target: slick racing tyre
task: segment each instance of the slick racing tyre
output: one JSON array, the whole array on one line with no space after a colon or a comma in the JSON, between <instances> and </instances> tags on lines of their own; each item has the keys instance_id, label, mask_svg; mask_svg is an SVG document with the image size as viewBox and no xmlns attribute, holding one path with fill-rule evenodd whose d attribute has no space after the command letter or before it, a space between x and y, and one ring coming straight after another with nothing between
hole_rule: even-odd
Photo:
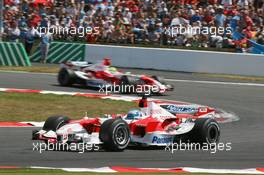
<instances>
[{"instance_id":1,"label":"slick racing tyre","mask_svg":"<svg viewBox=\"0 0 264 175\"><path fill-rule=\"evenodd\" d=\"M125 75L121 77L120 82L120 93L126 94L133 93L132 91L134 90L132 88L135 83L134 84L134 80L130 77Z\"/></svg>"},{"instance_id":2,"label":"slick racing tyre","mask_svg":"<svg viewBox=\"0 0 264 175\"><path fill-rule=\"evenodd\" d=\"M203 143L210 144L216 144L219 142L220 138L220 129L219 125L216 120L215 120L211 118L201 118L195 120L195 125L191 132L188 134L191 142L196 143L205 144Z\"/></svg>"},{"instance_id":3,"label":"slick racing tyre","mask_svg":"<svg viewBox=\"0 0 264 175\"><path fill-rule=\"evenodd\" d=\"M32 133L32 140L38 140L39 136L36 134L40 131L38 130L33 130Z\"/></svg>"},{"instance_id":4,"label":"slick racing tyre","mask_svg":"<svg viewBox=\"0 0 264 175\"><path fill-rule=\"evenodd\" d=\"M120 118L116 118L118 119L110 119L106 121L102 124L100 128L99 137L100 139L103 143L104 148L109 151L122 151L127 147L130 142L130 132L128 124L123 120Z\"/></svg>"},{"instance_id":5,"label":"slick racing tyre","mask_svg":"<svg viewBox=\"0 0 264 175\"><path fill-rule=\"evenodd\" d=\"M56 132L57 128L58 129L69 122L70 119L68 117L62 116L52 116L48 118L45 122L43 128L43 130L48 131L52 130L52 131Z\"/></svg>"},{"instance_id":6,"label":"slick racing tyre","mask_svg":"<svg viewBox=\"0 0 264 175\"><path fill-rule=\"evenodd\" d=\"M74 84L75 80L75 76L73 71L65 68L62 68L59 72L58 77L58 81L61 86L70 86Z\"/></svg>"},{"instance_id":7,"label":"slick racing tyre","mask_svg":"<svg viewBox=\"0 0 264 175\"><path fill-rule=\"evenodd\" d=\"M153 79L161 83L162 84L166 84L166 83L163 77L157 76L153 75L155 76L152 76Z\"/></svg>"}]
</instances>

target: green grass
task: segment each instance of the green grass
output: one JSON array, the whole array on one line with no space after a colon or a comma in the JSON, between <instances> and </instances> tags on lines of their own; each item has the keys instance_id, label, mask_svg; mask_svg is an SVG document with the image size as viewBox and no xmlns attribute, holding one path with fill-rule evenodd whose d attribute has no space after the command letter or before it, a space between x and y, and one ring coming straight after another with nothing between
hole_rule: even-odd
<instances>
[{"instance_id":1,"label":"green grass","mask_svg":"<svg viewBox=\"0 0 264 175\"><path fill-rule=\"evenodd\" d=\"M75 96L61 95L42 94L24 93L6 93L0 92L0 121L43 121L48 117L54 115L64 115L69 117L73 119L79 119L85 116L85 112L87 112L88 116L97 117L106 114L123 114L128 112L132 108L136 108L136 104L131 102L103 99L91 98Z\"/></svg>"},{"instance_id":2,"label":"green grass","mask_svg":"<svg viewBox=\"0 0 264 175\"><path fill-rule=\"evenodd\" d=\"M264 81L264 77L258 76L244 76L238 75L222 74L217 74L201 73L194 73L192 74L197 75L205 77L218 78L233 79L239 80L252 81Z\"/></svg>"},{"instance_id":3,"label":"green grass","mask_svg":"<svg viewBox=\"0 0 264 175\"><path fill-rule=\"evenodd\" d=\"M32 175L117 175L115 174L132 175L140 174L149 175L154 174L161 175L169 175L174 173L93 173L83 172L79 173L73 172L75 173L70 172L66 172L61 170L54 170L36 169L2 169L4 170L0 170L0 174L3 175L29 175L27 174ZM174 174L181 175L185 175L189 174L198 175L213 175L215 174L203 173L176 173ZM227 175L231 175L233 174L229 174Z\"/></svg>"},{"instance_id":4,"label":"green grass","mask_svg":"<svg viewBox=\"0 0 264 175\"><path fill-rule=\"evenodd\" d=\"M0 66L0 70L3 71L18 71L39 73L58 73L59 71L59 66L48 66L42 65L44 66L38 66L24 67L20 66L16 67L10 66Z\"/></svg>"}]
</instances>

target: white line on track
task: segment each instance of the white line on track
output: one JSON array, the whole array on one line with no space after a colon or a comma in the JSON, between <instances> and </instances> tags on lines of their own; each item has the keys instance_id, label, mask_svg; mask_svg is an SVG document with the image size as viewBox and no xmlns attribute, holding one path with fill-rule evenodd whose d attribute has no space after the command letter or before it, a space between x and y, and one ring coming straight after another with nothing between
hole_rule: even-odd
<instances>
[{"instance_id":1,"label":"white line on track","mask_svg":"<svg viewBox=\"0 0 264 175\"><path fill-rule=\"evenodd\" d=\"M233 82L228 82L212 81L202 81L190 80L186 80L170 79L165 79L166 81L173 82L178 82L193 83L209 84L227 85L231 85L246 86L251 86L264 87L264 84L253 83L249 83Z\"/></svg>"}]
</instances>

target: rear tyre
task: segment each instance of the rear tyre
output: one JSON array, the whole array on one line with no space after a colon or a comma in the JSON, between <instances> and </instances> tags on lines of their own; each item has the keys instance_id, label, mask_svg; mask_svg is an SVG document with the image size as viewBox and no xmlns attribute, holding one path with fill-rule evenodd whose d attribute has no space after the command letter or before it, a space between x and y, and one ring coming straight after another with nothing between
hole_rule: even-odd
<instances>
[{"instance_id":1,"label":"rear tyre","mask_svg":"<svg viewBox=\"0 0 264 175\"><path fill-rule=\"evenodd\" d=\"M33 130L32 133L32 140L38 140L39 138L38 134L36 134L40 131L38 130Z\"/></svg>"},{"instance_id":2,"label":"rear tyre","mask_svg":"<svg viewBox=\"0 0 264 175\"><path fill-rule=\"evenodd\" d=\"M122 76L120 82L120 93L127 94L132 93L131 88L133 84L132 80L127 76Z\"/></svg>"},{"instance_id":3,"label":"rear tyre","mask_svg":"<svg viewBox=\"0 0 264 175\"><path fill-rule=\"evenodd\" d=\"M45 122L43 128L43 130L48 131L52 130L52 131L56 132L57 128L58 129L69 122L70 119L68 117L64 116L52 116L48 118Z\"/></svg>"},{"instance_id":4,"label":"rear tyre","mask_svg":"<svg viewBox=\"0 0 264 175\"><path fill-rule=\"evenodd\" d=\"M189 135L189 140L194 143L207 144L216 144L219 142L220 138L220 129L219 125L216 120L215 120L211 118L200 118L195 121L195 125L191 132L187 135Z\"/></svg>"},{"instance_id":5,"label":"rear tyre","mask_svg":"<svg viewBox=\"0 0 264 175\"><path fill-rule=\"evenodd\" d=\"M163 77L157 76L152 76L153 79L157 81L163 85L167 86L167 84L164 79ZM165 93L163 92L161 92L159 88L158 93L157 91L155 92L152 93L156 95L161 95Z\"/></svg>"},{"instance_id":6,"label":"rear tyre","mask_svg":"<svg viewBox=\"0 0 264 175\"><path fill-rule=\"evenodd\" d=\"M63 68L59 71L58 76L58 81L61 86L69 86L73 85L75 80L75 76L73 71L65 68Z\"/></svg>"},{"instance_id":7,"label":"rear tyre","mask_svg":"<svg viewBox=\"0 0 264 175\"><path fill-rule=\"evenodd\" d=\"M106 121L102 124L100 129L99 136L100 139L103 143L104 148L109 151L122 151L127 147L130 142L130 132L128 124L123 120L120 118L116 118L118 119L110 119Z\"/></svg>"}]
</instances>

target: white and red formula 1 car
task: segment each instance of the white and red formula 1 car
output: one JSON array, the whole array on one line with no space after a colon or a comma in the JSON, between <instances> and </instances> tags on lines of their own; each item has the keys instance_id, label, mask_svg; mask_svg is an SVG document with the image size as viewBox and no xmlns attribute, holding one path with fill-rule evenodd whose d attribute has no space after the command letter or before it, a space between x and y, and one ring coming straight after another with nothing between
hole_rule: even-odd
<instances>
[{"instance_id":1,"label":"white and red formula 1 car","mask_svg":"<svg viewBox=\"0 0 264 175\"><path fill-rule=\"evenodd\" d=\"M144 94L144 92L151 92L147 95L154 94L162 94L168 91L173 90L173 86L166 83L161 77L157 76L136 75L128 73L123 73L119 71L114 67L111 66L111 60L108 58L104 58L102 62L95 64L90 63L86 62L69 62L62 64L61 68L58 75L58 81L60 85L65 86L70 86L74 84L78 84L83 85L88 87L105 88L115 88L116 91L124 93L133 93Z\"/></svg>"},{"instance_id":2,"label":"white and red formula 1 car","mask_svg":"<svg viewBox=\"0 0 264 175\"><path fill-rule=\"evenodd\" d=\"M97 145L101 145L105 150L116 151L121 151L125 149L130 145L145 146L166 146L180 141L185 141L203 144L217 144L220 138L220 129L218 123L214 118L215 112L212 108L201 106L189 106L170 103L158 103L150 101L143 97L139 103L140 110L132 110L126 115L116 117L90 118L86 117L80 120L70 120L69 118L60 116L56 117L51 117L46 120L43 128L39 131L33 131L33 140L41 140L47 143L63 143L67 144L76 143L85 143Z\"/></svg>"}]
</instances>

